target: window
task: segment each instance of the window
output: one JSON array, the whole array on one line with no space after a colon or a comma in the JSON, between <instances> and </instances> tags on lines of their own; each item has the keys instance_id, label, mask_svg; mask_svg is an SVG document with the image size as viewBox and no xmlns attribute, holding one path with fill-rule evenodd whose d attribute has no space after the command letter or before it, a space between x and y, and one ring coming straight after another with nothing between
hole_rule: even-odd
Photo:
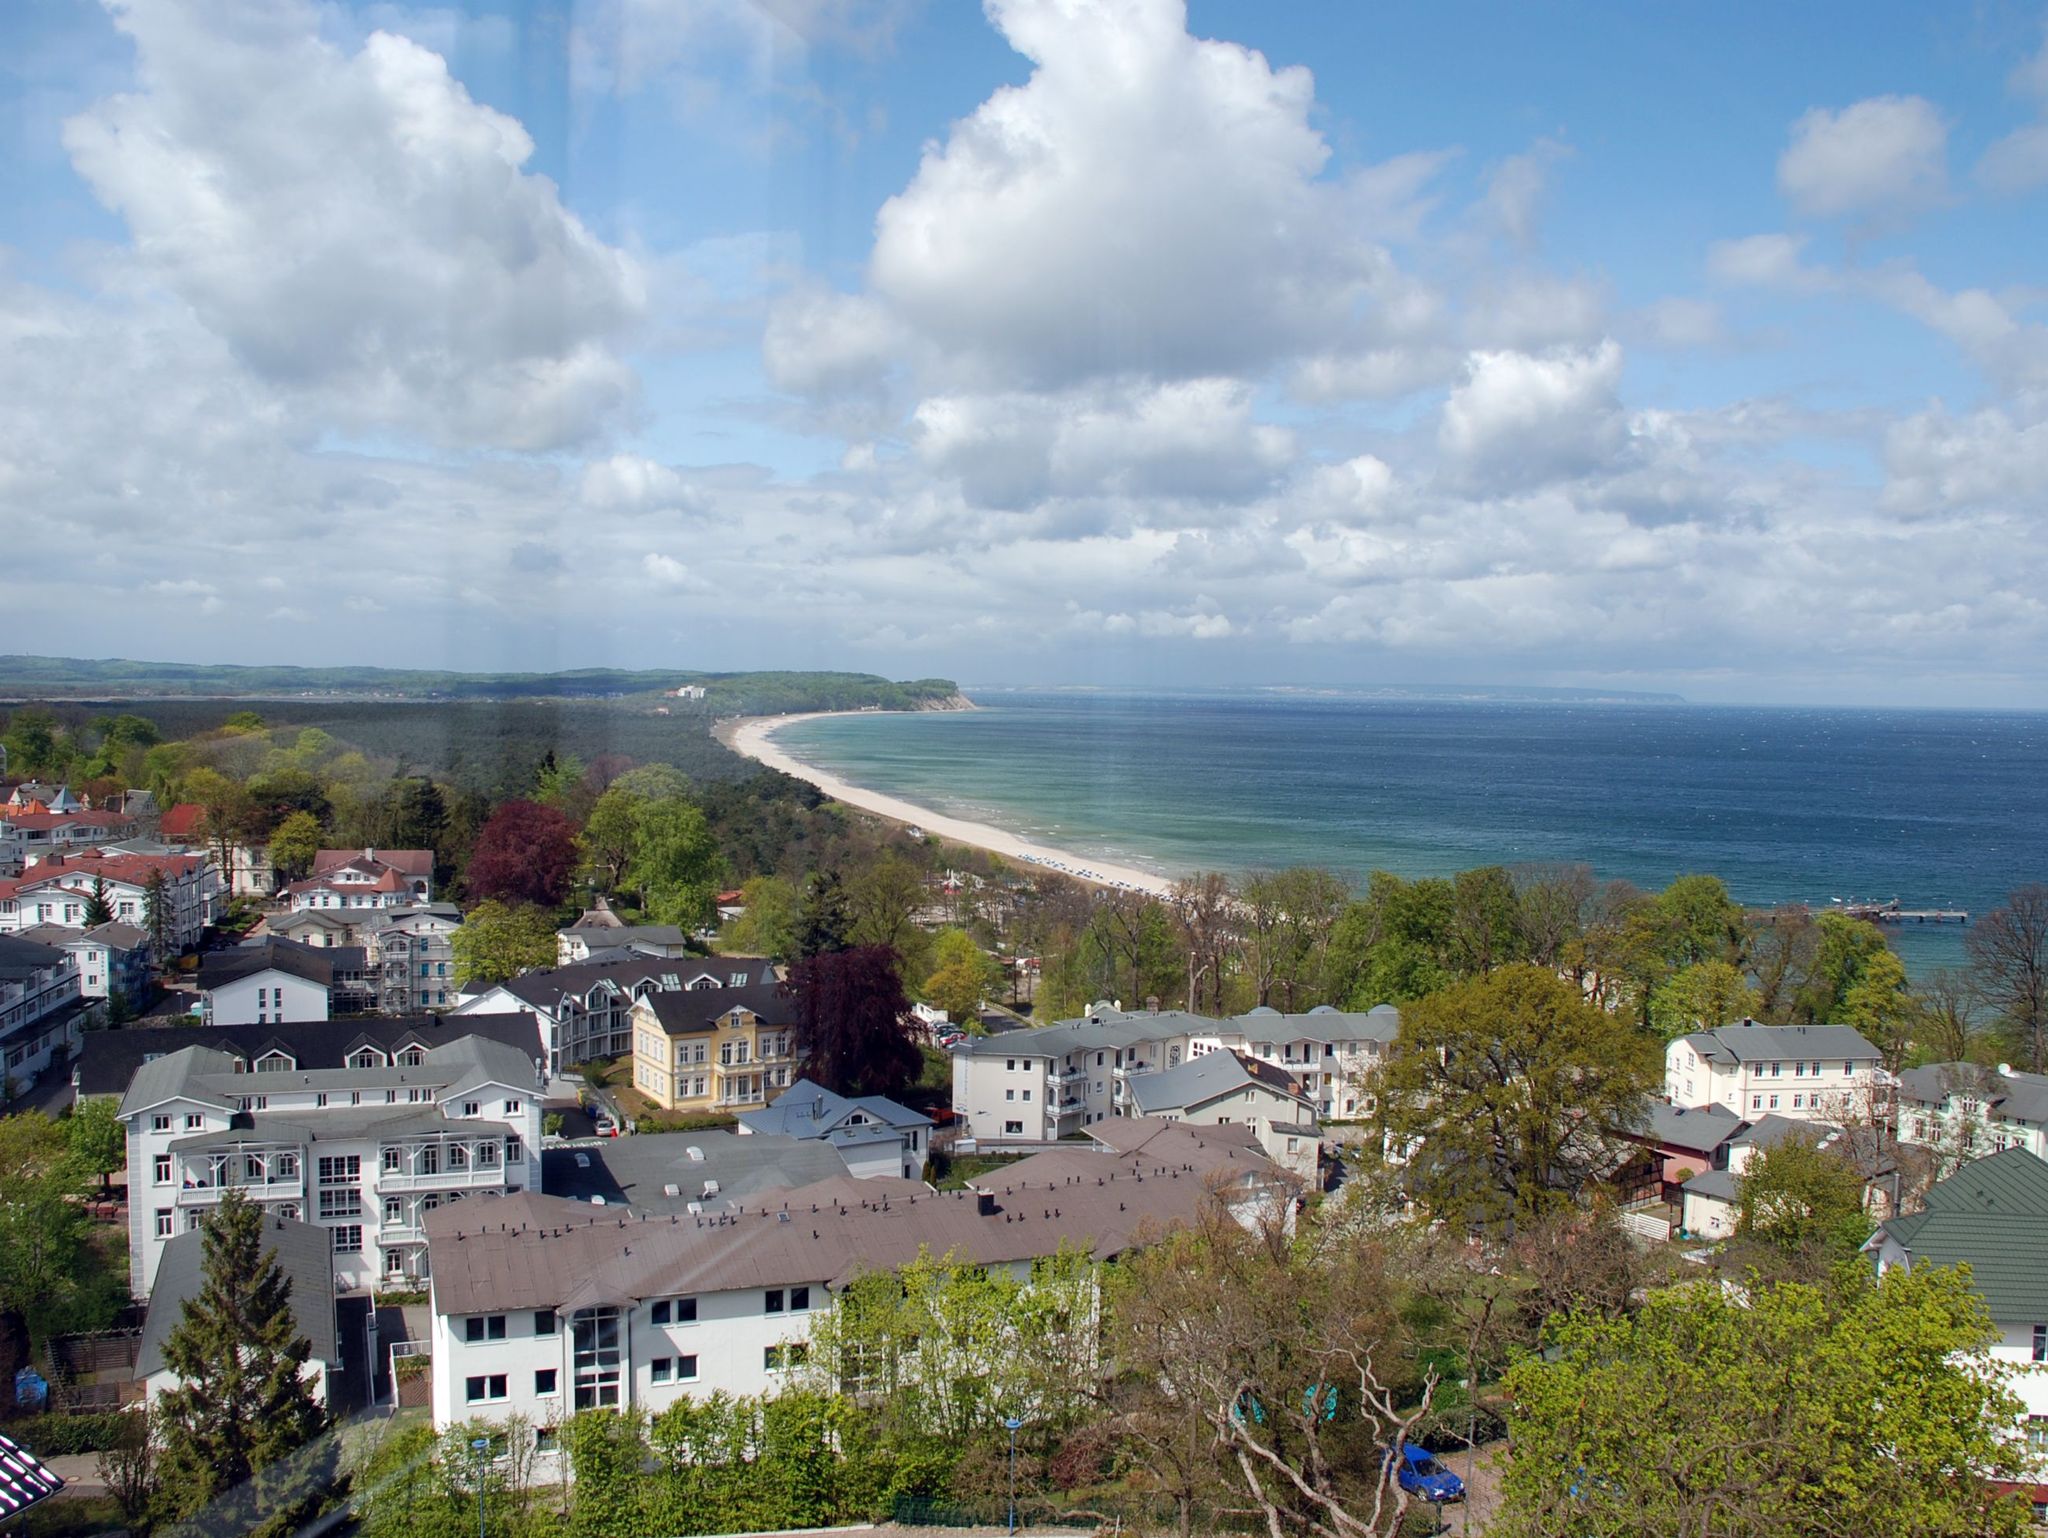
<instances>
[{"instance_id":1,"label":"window","mask_svg":"<svg viewBox=\"0 0 2048 1538\"><path fill-rule=\"evenodd\" d=\"M1006 1059L1006 1071L1014 1071L1017 1066L1017 1061L1014 1058L1010 1059Z\"/></svg>"},{"instance_id":2,"label":"window","mask_svg":"<svg viewBox=\"0 0 2048 1538\"><path fill-rule=\"evenodd\" d=\"M1022 1100L1025 1102L1030 1102L1032 1098L1032 1090L1026 1087L1022 1092Z\"/></svg>"},{"instance_id":3,"label":"window","mask_svg":"<svg viewBox=\"0 0 2048 1538\"><path fill-rule=\"evenodd\" d=\"M346 1225L332 1229L334 1254L358 1254L362 1252L362 1230L360 1225Z\"/></svg>"},{"instance_id":4,"label":"window","mask_svg":"<svg viewBox=\"0 0 2048 1538\"><path fill-rule=\"evenodd\" d=\"M1006 1101L1014 1102L1016 1098L1016 1092L1014 1088L1009 1088L1005 1090L1005 1097Z\"/></svg>"},{"instance_id":5,"label":"window","mask_svg":"<svg viewBox=\"0 0 2048 1538\"><path fill-rule=\"evenodd\" d=\"M172 1117L168 1114L154 1114L151 1119L151 1131L159 1133L164 1133L172 1130Z\"/></svg>"},{"instance_id":6,"label":"window","mask_svg":"<svg viewBox=\"0 0 2048 1538\"><path fill-rule=\"evenodd\" d=\"M2048 1362L2048 1324L2035 1324L2032 1333L2032 1361L2037 1362Z\"/></svg>"},{"instance_id":7,"label":"window","mask_svg":"<svg viewBox=\"0 0 2048 1538\"><path fill-rule=\"evenodd\" d=\"M463 1103L461 1114L465 1117L473 1118L481 1115L481 1103L476 1101L467 1101Z\"/></svg>"},{"instance_id":8,"label":"window","mask_svg":"<svg viewBox=\"0 0 2048 1538\"><path fill-rule=\"evenodd\" d=\"M1804 1097L1802 1093L1795 1093L1792 1098L1791 1104L1792 1108L1797 1109L1802 1108Z\"/></svg>"},{"instance_id":9,"label":"window","mask_svg":"<svg viewBox=\"0 0 2048 1538\"><path fill-rule=\"evenodd\" d=\"M522 1114L522 1102L518 1099L509 1099L504 1102L503 1114L508 1117Z\"/></svg>"},{"instance_id":10,"label":"window","mask_svg":"<svg viewBox=\"0 0 2048 1538\"><path fill-rule=\"evenodd\" d=\"M353 1188L323 1189L318 1192L318 1212L322 1221L358 1217L362 1214L362 1199L360 1190Z\"/></svg>"},{"instance_id":11,"label":"window","mask_svg":"<svg viewBox=\"0 0 2048 1538\"><path fill-rule=\"evenodd\" d=\"M204 1118L202 1113L186 1113L184 1120L184 1126L187 1131L198 1131L204 1129Z\"/></svg>"},{"instance_id":12,"label":"window","mask_svg":"<svg viewBox=\"0 0 2048 1538\"><path fill-rule=\"evenodd\" d=\"M533 1334L537 1337L551 1337L557 1334L558 1326L557 1316L554 1310L536 1310L533 1315Z\"/></svg>"},{"instance_id":13,"label":"window","mask_svg":"<svg viewBox=\"0 0 2048 1538\"><path fill-rule=\"evenodd\" d=\"M163 1240L173 1236L173 1221L174 1215L172 1209L157 1209L155 1213L155 1236Z\"/></svg>"},{"instance_id":14,"label":"window","mask_svg":"<svg viewBox=\"0 0 2048 1538\"><path fill-rule=\"evenodd\" d=\"M673 1359L666 1357L654 1358L651 1364L651 1380L655 1383L664 1383L670 1381L673 1367Z\"/></svg>"},{"instance_id":15,"label":"window","mask_svg":"<svg viewBox=\"0 0 2048 1538\"><path fill-rule=\"evenodd\" d=\"M789 1295L789 1308L791 1312L803 1312L809 1310L809 1290L808 1286L790 1288Z\"/></svg>"},{"instance_id":16,"label":"window","mask_svg":"<svg viewBox=\"0 0 2048 1538\"><path fill-rule=\"evenodd\" d=\"M380 1067L384 1065L382 1054L374 1049L364 1048L351 1055L348 1061L350 1067L359 1069Z\"/></svg>"},{"instance_id":17,"label":"window","mask_svg":"<svg viewBox=\"0 0 2048 1538\"><path fill-rule=\"evenodd\" d=\"M507 1375L503 1374L469 1376L466 1380L466 1398L468 1403L475 1403L502 1400L507 1397Z\"/></svg>"},{"instance_id":18,"label":"window","mask_svg":"<svg viewBox=\"0 0 2048 1538\"><path fill-rule=\"evenodd\" d=\"M516 1137L510 1137L505 1141L504 1158L506 1164L517 1164L523 1162L523 1145L520 1139Z\"/></svg>"},{"instance_id":19,"label":"window","mask_svg":"<svg viewBox=\"0 0 2048 1538\"><path fill-rule=\"evenodd\" d=\"M576 1410L617 1406L620 1401L620 1316L616 1308L580 1309L570 1321L574 1383L573 1402Z\"/></svg>"},{"instance_id":20,"label":"window","mask_svg":"<svg viewBox=\"0 0 2048 1538\"><path fill-rule=\"evenodd\" d=\"M671 1321L671 1310L672 1306L669 1300L657 1300L651 1305L650 1316L650 1322L655 1325L668 1325Z\"/></svg>"},{"instance_id":21,"label":"window","mask_svg":"<svg viewBox=\"0 0 2048 1538\"><path fill-rule=\"evenodd\" d=\"M1762 1108L1762 1095L1752 1094L1752 1110L1758 1110Z\"/></svg>"},{"instance_id":22,"label":"window","mask_svg":"<svg viewBox=\"0 0 2048 1538\"><path fill-rule=\"evenodd\" d=\"M1768 1098L1768 1108L1774 1110L1778 1108L1779 1104L1779 1096L1776 1094L1771 1094Z\"/></svg>"},{"instance_id":23,"label":"window","mask_svg":"<svg viewBox=\"0 0 2048 1538\"><path fill-rule=\"evenodd\" d=\"M169 1154L155 1155L153 1162L153 1182L158 1185L168 1185L172 1179L172 1160Z\"/></svg>"},{"instance_id":24,"label":"window","mask_svg":"<svg viewBox=\"0 0 2048 1538\"><path fill-rule=\"evenodd\" d=\"M553 1454L558 1448L558 1433L555 1427L536 1427L534 1433L534 1449L537 1454Z\"/></svg>"},{"instance_id":25,"label":"window","mask_svg":"<svg viewBox=\"0 0 2048 1538\"><path fill-rule=\"evenodd\" d=\"M483 1316L470 1316L465 1321L465 1339L468 1344L504 1340L507 1335L507 1317L501 1314Z\"/></svg>"},{"instance_id":26,"label":"window","mask_svg":"<svg viewBox=\"0 0 2048 1538\"><path fill-rule=\"evenodd\" d=\"M770 1315L779 1314L785 1312L785 1292L781 1289L768 1289L765 1294L765 1312Z\"/></svg>"},{"instance_id":27,"label":"window","mask_svg":"<svg viewBox=\"0 0 2048 1538\"><path fill-rule=\"evenodd\" d=\"M315 1096L315 1108L326 1108L328 1105L328 1095L324 1092L317 1092Z\"/></svg>"},{"instance_id":28,"label":"window","mask_svg":"<svg viewBox=\"0 0 2048 1538\"><path fill-rule=\"evenodd\" d=\"M360 1155L322 1156L318 1161L318 1183L323 1186L330 1186L356 1183L360 1178Z\"/></svg>"},{"instance_id":29,"label":"window","mask_svg":"<svg viewBox=\"0 0 2048 1538\"><path fill-rule=\"evenodd\" d=\"M698 1375L698 1359L696 1355L683 1355L676 1358L676 1378L680 1381L694 1380Z\"/></svg>"},{"instance_id":30,"label":"window","mask_svg":"<svg viewBox=\"0 0 2048 1538\"><path fill-rule=\"evenodd\" d=\"M784 1345L764 1347L764 1370L777 1371L796 1368L808 1360L808 1347L806 1343L794 1342Z\"/></svg>"},{"instance_id":31,"label":"window","mask_svg":"<svg viewBox=\"0 0 2048 1538\"><path fill-rule=\"evenodd\" d=\"M534 1376L534 1393L538 1396L551 1396L558 1393L558 1368L536 1369Z\"/></svg>"},{"instance_id":32,"label":"window","mask_svg":"<svg viewBox=\"0 0 2048 1538\"><path fill-rule=\"evenodd\" d=\"M1004 1123L1004 1135L1021 1135L1023 1131L1023 1125L1021 1121L1012 1120Z\"/></svg>"}]
</instances>

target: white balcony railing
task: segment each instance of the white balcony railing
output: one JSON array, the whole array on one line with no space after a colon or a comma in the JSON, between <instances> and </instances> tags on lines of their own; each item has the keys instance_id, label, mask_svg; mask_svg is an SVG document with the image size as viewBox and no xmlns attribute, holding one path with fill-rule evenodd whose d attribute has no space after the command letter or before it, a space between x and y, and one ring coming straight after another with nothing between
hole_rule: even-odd
<instances>
[{"instance_id":1,"label":"white balcony railing","mask_svg":"<svg viewBox=\"0 0 2048 1538\"><path fill-rule=\"evenodd\" d=\"M379 1171L374 1188L381 1193L422 1190L469 1189L502 1186L506 1184L505 1168L501 1165L452 1169L444 1168L436 1172Z\"/></svg>"}]
</instances>

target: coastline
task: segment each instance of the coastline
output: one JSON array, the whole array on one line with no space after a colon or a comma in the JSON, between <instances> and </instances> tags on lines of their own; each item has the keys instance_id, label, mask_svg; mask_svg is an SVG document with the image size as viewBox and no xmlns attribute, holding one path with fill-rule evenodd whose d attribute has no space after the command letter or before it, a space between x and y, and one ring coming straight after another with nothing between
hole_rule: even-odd
<instances>
[{"instance_id":1,"label":"coastline","mask_svg":"<svg viewBox=\"0 0 2048 1538\"><path fill-rule=\"evenodd\" d=\"M809 783L834 800L909 827L914 826L938 838L997 854L1020 865L1046 868L1080 882L1112 889L1125 887L1164 897L1170 893L1171 881L1159 875L1039 843L991 825L952 816L851 783L799 760L773 741L776 732L795 723L837 715L871 714L875 712L842 711L734 718L714 726L715 739L739 755Z\"/></svg>"}]
</instances>

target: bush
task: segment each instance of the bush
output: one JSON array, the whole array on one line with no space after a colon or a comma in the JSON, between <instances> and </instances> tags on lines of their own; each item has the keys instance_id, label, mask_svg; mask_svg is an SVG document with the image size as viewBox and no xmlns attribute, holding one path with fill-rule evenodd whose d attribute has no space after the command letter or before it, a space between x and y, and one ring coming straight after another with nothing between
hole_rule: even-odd
<instances>
[{"instance_id":1,"label":"bush","mask_svg":"<svg viewBox=\"0 0 2048 1538\"><path fill-rule=\"evenodd\" d=\"M93 1453L130 1445L140 1433L142 1417L134 1411L109 1411L76 1415L44 1414L13 1421L6 1426L7 1435L40 1458Z\"/></svg>"},{"instance_id":2,"label":"bush","mask_svg":"<svg viewBox=\"0 0 2048 1538\"><path fill-rule=\"evenodd\" d=\"M562 1133L564 1125L564 1116L562 1112L554 1111L544 1113L543 1120L543 1135L549 1137L559 1137Z\"/></svg>"}]
</instances>

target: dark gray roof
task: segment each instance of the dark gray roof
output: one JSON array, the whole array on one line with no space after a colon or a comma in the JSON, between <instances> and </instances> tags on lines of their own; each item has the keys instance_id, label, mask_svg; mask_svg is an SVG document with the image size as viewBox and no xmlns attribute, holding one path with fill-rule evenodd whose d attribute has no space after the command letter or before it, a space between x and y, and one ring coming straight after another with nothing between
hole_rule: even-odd
<instances>
[{"instance_id":1,"label":"dark gray roof","mask_svg":"<svg viewBox=\"0 0 2048 1538\"><path fill-rule=\"evenodd\" d=\"M1127 1081L1128 1090L1140 1113L1149 1115L1201 1105L1256 1082L1277 1093L1301 1099L1296 1083L1277 1070L1229 1051L1208 1052L1165 1071L1134 1074Z\"/></svg>"},{"instance_id":2,"label":"dark gray roof","mask_svg":"<svg viewBox=\"0 0 2048 1538\"><path fill-rule=\"evenodd\" d=\"M205 953L197 978L201 990L211 990L272 970L324 986L331 986L334 963L330 950L275 936L270 936L224 950Z\"/></svg>"},{"instance_id":3,"label":"dark gray roof","mask_svg":"<svg viewBox=\"0 0 2048 1538\"><path fill-rule=\"evenodd\" d=\"M1735 1113L1719 1105L1700 1108L1677 1107L1661 1101L1653 1101L1643 1111L1631 1131L1636 1136L1651 1140L1659 1146L1709 1153L1728 1140L1743 1124Z\"/></svg>"},{"instance_id":4,"label":"dark gray roof","mask_svg":"<svg viewBox=\"0 0 2048 1538\"><path fill-rule=\"evenodd\" d=\"M1145 1122L1142 1147L1125 1155L1103 1147L1062 1149L1024 1159L985 1180L993 1211L985 1214L973 1192L936 1193L914 1182L833 1180L732 1205L715 1215L616 1213L530 1192L444 1207L427 1216L434 1308L444 1316L523 1308L571 1308L662 1296L810 1283L841 1287L858 1275L908 1264L922 1251L987 1266L1053 1254L1063 1242L1110 1259L1147 1235L1194 1220L1211 1190L1265 1191L1288 1184L1265 1156L1201 1128Z\"/></svg>"},{"instance_id":5,"label":"dark gray roof","mask_svg":"<svg viewBox=\"0 0 2048 1538\"><path fill-rule=\"evenodd\" d=\"M739 1120L754 1133L784 1135L798 1139L827 1138L842 1144L875 1140L881 1134L898 1135L902 1129L930 1126L930 1118L878 1095L852 1098L835 1093L807 1079L800 1079L788 1087L765 1109L740 1113ZM845 1125L856 1113L864 1113L872 1125L853 1127Z\"/></svg>"},{"instance_id":6,"label":"dark gray roof","mask_svg":"<svg viewBox=\"0 0 2048 1538\"><path fill-rule=\"evenodd\" d=\"M1785 1142L1796 1140L1819 1144L1830 1140L1840 1130L1831 1123L1807 1121L1769 1114L1744 1126L1740 1133L1730 1139L1731 1144L1765 1150Z\"/></svg>"},{"instance_id":7,"label":"dark gray roof","mask_svg":"<svg viewBox=\"0 0 2048 1538\"><path fill-rule=\"evenodd\" d=\"M2003 1118L2036 1123L2048 1122L2048 1075L2028 1073L2003 1066L1993 1069L1969 1062L1944 1062L1907 1070L1899 1075L1901 1099L1933 1107L1941 1105L1951 1093L1963 1093L1982 1100Z\"/></svg>"},{"instance_id":8,"label":"dark gray roof","mask_svg":"<svg viewBox=\"0 0 2048 1538\"><path fill-rule=\"evenodd\" d=\"M65 958L63 952L54 946L35 942L13 934L0 935L0 980L13 981L23 980L54 966L63 965Z\"/></svg>"},{"instance_id":9,"label":"dark gray roof","mask_svg":"<svg viewBox=\"0 0 2048 1538\"><path fill-rule=\"evenodd\" d=\"M662 1030L671 1034L711 1030L722 1016L737 1008L751 1011L765 1024L776 1026L796 1023L796 1003L778 983L709 989L659 991L644 999Z\"/></svg>"},{"instance_id":10,"label":"dark gray roof","mask_svg":"<svg viewBox=\"0 0 2048 1538\"><path fill-rule=\"evenodd\" d=\"M691 1201L702 1201L705 1182L716 1181L720 1190L714 1202L749 1199L771 1190L784 1190L847 1174L847 1165L828 1141L773 1135L741 1135L723 1128L694 1132L634 1135L545 1150L542 1156L542 1184L548 1193L587 1203L592 1196L603 1196L606 1204L662 1213L681 1213Z\"/></svg>"},{"instance_id":11,"label":"dark gray roof","mask_svg":"<svg viewBox=\"0 0 2048 1538\"><path fill-rule=\"evenodd\" d=\"M1689 1034L1682 1039L1701 1056L1724 1065L1763 1061L1824 1060L1862 1060L1875 1064L1879 1052L1853 1027L1834 1025L1765 1026L1747 1019L1732 1025Z\"/></svg>"},{"instance_id":12,"label":"dark gray roof","mask_svg":"<svg viewBox=\"0 0 2048 1538\"><path fill-rule=\"evenodd\" d=\"M570 936L584 940L592 947L629 948L637 943L652 945L682 945L687 943L687 937L680 927L671 925L578 925L559 932L562 936ZM720 958L672 958L693 961L700 959L715 961Z\"/></svg>"},{"instance_id":13,"label":"dark gray roof","mask_svg":"<svg viewBox=\"0 0 2048 1538\"><path fill-rule=\"evenodd\" d=\"M1972 1162L1928 1191L1925 1211L1884 1222L1872 1242L1873 1247L1887 1236L1907 1251L1909 1266L1969 1264L1973 1288L1983 1297L1994 1320L2007 1325L2048 1321L2048 1165L2026 1150L2014 1148Z\"/></svg>"},{"instance_id":14,"label":"dark gray roof","mask_svg":"<svg viewBox=\"0 0 2048 1538\"><path fill-rule=\"evenodd\" d=\"M1685 1182L1683 1189L1686 1193L1733 1202L1739 1190L1740 1177L1724 1169L1706 1171Z\"/></svg>"},{"instance_id":15,"label":"dark gray roof","mask_svg":"<svg viewBox=\"0 0 2048 1538\"><path fill-rule=\"evenodd\" d=\"M217 1049L250 1065L274 1046L292 1054L302 1070L338 1069L359 1042L367 1042L388 1053L413 1041L427 1048L473 1035L516 1047L530 1058L540 1051L539 1025L532 1014L522 1011L454 1017L427 1015L386 1018L359 1018L283 1024L137 1026L86 1033L73 1072L79 1095L122 1095L143 1063L195 1045Z\"/></svg>"},{"instance_id":16,"label":"dark gray roof","mask_svg":"<svg viewBox=\"0 0 2048 1538\"><path fill-rule=\"evenodd\" d=\"M291 1283L291 1306L298 1331L310 1342L312 1357L337 1369L341 1364L335 1314L334 1279L330 1237L326 1229L308 1223L271 1218L263 1225L268 1248ZM203 1232L196 1230L178 1234L163 1245L140 1342L135 1376L141 1380L164 1370L164 1345L181 1318L183 1302L198 1295L204 1280Z\"/></svg>"},{"instance_id":17,"label":"dark gray roof","mask_svg":"<svg viewBox=\"0 0 2048 1538\"><path fill-rule=\"evenodd\" d=\"M671 975L683 986L695 977L708 976L724 985L730 976L745 970L753 988L775 983L773 964L762 958L731 956L690 956L682 957L636 957L627 961L588 962L537 970L513 978L500 985L518 999L552 1014L565 994L584 998L599 983L608 982L620 992L630 992L643 983L662 989Z\"/></svg>"},{"instance_id":18,"label":"dark gray roof","mask_svg":"<svg viewBox=\"0 0 2048 1538\"><path fill-rule=\"evenodd\" d=\"M521 1050L477 1034L464 1034L425 1048L420 1064L307 1069L259 1073L237 1070L235 1059L218 1049L196 1046L144 1063L136 1072L121 1103L120 1115L125 1118L174 1098L230 1108L243 1097L265 1091L431 1090L436 1103L451 1100L478 1086L495 1083L518 1088L538 1087L536 1061ZM393 1103L356 1109L381 1112L378 1123L407 1109L407 1104Z\"/></svg>"}]
</instances>

